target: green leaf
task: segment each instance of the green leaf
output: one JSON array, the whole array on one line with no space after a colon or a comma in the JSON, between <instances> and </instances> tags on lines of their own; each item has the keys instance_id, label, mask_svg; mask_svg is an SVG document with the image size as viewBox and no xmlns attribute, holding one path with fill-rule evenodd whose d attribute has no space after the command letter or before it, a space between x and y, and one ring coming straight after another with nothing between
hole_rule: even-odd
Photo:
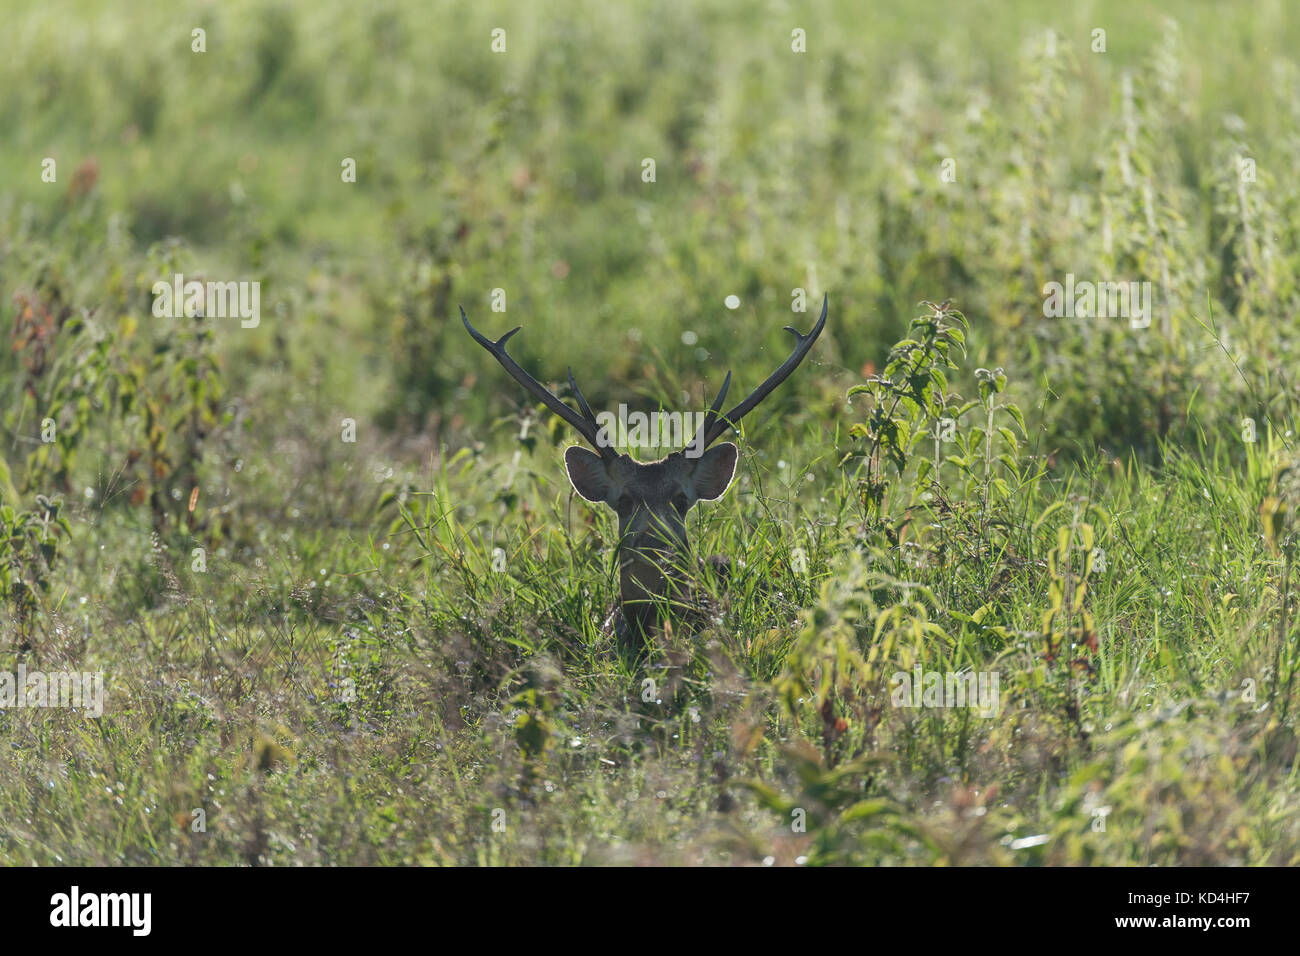
<instances>
[{"instance_id":1,"label":"green leaf","mask_svg":"<svg viewBox=\"0 0 1300 956\"><path fill-rule=\"evenodd\" d=\"M855 803L840 814L839 822L846 823L878 816L892 812L891 802L884 798L874 798Z\"/></svg>"},{"instance_id":2,"label":"green leaf","mask_svg":"<svg viewBox=\"0 0 1300 956\"><path fill-rule=\"evenodd\" d=\"M1023 435L1027 440L1028 436L1023 415L1021 411L1017 405L1008 403L1002 407L1015 419Z\"/></svg>"}]
</instances>

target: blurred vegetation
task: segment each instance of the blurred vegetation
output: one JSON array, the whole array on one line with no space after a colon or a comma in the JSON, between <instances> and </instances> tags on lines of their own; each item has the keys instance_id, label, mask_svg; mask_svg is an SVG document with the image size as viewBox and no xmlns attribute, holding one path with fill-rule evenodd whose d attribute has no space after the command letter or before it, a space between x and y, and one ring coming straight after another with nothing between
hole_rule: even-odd
<instances>
[{"instance_id":1,"label":"blurred vegetation","mask_svg":"<svg viewBox=\"0 0 1300 956\"><path fill-rule=\"evenodd\" d=\"M0 324L10 341L0 352L0 669L104 671L105 713L0 708L0 859L8 863L662 863L1295 864L1300 856L1296 746L1294 371L1300 249L1300 23L1287 3L898 4L669 3L113 3L53 1L10 13L0 44ZM736 488L690 519L700 552L740 558L716 620L701 633L667 633L646 662L621 658L599 625L614 596L613 519L571 495L558 452L575 438L521 393L462 330L457 305L492 338L522 324L512 352L542 380L558 384L571 364L593 406L704 408L728 368L748 390L785 357L801 291L809 304L831 295L828 328L803 367L745 423ZM151 287L173 277L260 282L262 320L154 317ZM892 706L890 676L914 669L1000 673L1000 713ZM1152 322L1045 315L1044 285L1066 279L1152 283Z\"/></svg>"}]
</instances>

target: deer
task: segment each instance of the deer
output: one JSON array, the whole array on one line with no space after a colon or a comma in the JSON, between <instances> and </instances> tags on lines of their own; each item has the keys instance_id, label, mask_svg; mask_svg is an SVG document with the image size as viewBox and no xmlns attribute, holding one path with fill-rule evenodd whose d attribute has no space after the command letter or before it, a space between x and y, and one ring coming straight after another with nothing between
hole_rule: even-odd
<instances>
[{"instance_id":1,"label":"deer","mask_svg":"<svg viewBox=\"0 0 1300 956\"><path fill-rule=\"evenodd\" d=\"M530 394L575 430L592 448L572 444L562 452L566 473L574 491L587 502L612 508L618 519L619 600L603 624L604 632L613 632L622 644L643 649L647 636L698 608L686 587L688 565L684 559L691 554L685 517L701 501L715 502L724 496L735 478L739 451L735 442L714 443L780 386L801 364L823 331L829 310L827 294L818 320L807 334L786 325L797 341L791 355L744 400L720 415L732 379L730 370L691 442L657 461L643 462L616 450L608 432L603 431L569 368L568 383L579 408L572 408L515 362L506 349L506 343L523 328L519 325L494 341L473 328L462 306L461 317L468 333ZM730 573L730 561L716 555L708 560L723 579Z\"/></svg>"}]
</instances>

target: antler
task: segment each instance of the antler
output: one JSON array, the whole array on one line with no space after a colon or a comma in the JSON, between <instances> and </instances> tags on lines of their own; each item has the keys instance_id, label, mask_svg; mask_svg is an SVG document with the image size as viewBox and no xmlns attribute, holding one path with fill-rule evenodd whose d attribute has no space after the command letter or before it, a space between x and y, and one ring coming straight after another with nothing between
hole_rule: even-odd
<instances>
[{"instance_id":1,"label":"antler","mask_svg":"<svg viewBox=\"0 0 1300 956\"><path fill-rule=\"evenodd\" d=\"M704 436L701 450L708 447L730 428L735 427L743 416L750 412L785 380L798 367L812 347L824 327L828 312L828 293L824 298L823 307L818 321L809 333L801 334L791 326L784 327L796 337L796 347L787 360L745 399L719 418L717 412L729 387L731 376L729 372L696 437Z\"/></svg>"},{"instance_id":2,"label":"antler","mask_svg":"<svg viewBox=\"0 0 1300 956\"><path fill-rule=\"evenodd\" d=\"M531 394L579 432L584 439L606 460L616 458L617 454L611 446L598 442L598 436L600 429L595 416L573 377L571 367L568 371L569 382L581 411L581 415L563 402L514 361L507 353L504 343L521 330L521 326L516 327L494 342L477 331L470 323L462 306L460 310L464 325L473 338L493 356L511 376Z\"/></svg>"}]
</instances>

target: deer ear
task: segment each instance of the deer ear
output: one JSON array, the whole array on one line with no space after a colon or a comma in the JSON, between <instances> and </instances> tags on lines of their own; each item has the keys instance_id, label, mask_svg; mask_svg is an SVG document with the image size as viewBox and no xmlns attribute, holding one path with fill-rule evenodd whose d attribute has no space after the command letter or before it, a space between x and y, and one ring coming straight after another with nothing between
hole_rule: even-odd
<instances>
[{"instance_id":1,"label":"deer ear","mask_svg":"<svg viewBox=\"0 0 1300 956\"><path fill-rule=\"evenodd\" d=\"M726 492L734 477L738 456L737 446L730 442L725 442L709 449L699 458L694 471L694 478L696 495L701 500L716 500Z\"/></svg>"},{"instance_id":2,"label":"deer ear","mask_svg":"<svg viewBox=\"0 0 1300 956\"><path fill-rule=\"evenodd\" d=\"M581 446L575 445L565 449L564 458L567 474L575 490L585 499L595 503L608 502L613 485L604 462L599 455Z\"/></svg>"}]
</instances>

